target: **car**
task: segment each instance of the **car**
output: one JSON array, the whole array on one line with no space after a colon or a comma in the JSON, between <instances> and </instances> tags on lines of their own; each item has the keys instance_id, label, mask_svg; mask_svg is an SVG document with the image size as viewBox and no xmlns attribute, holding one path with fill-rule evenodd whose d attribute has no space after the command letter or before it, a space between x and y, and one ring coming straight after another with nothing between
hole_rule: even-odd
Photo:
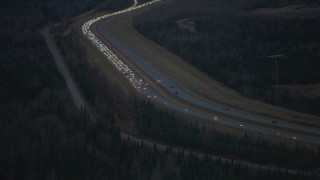
<instances>
[{"instance_id":1,"label":"car","mask_svg":"<svg viewBox=\"0 0 320 180\"><path fill-rule=\"evenodd\" d=\"M213 116L212 119L216 121L217 119L218 121L218 117L217 116Z\"/></svg>"},{"instance_id":2,"label":"car","mask_svg":"<svg viewBox=\"0 0 320 180\"><path fill-rule=\"evenodd\" d=\"M275 132L274 135L279 136L281 134L279 132Z\"/></svg>"},{"instance_id":3,"label":"car","mask_svg":"<svg viewBox=\"0 0 320 180\"><path fill-rule=\"evenodd\" d=\"M292 139L295 140L297 139L296 136L292 136Z\"/></svg>"}]
</instances>

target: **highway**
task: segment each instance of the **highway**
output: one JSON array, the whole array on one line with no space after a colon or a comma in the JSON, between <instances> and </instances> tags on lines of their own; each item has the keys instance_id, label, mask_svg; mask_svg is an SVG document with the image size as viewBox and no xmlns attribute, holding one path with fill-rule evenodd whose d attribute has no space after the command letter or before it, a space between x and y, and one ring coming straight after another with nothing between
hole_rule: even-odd
<instances>
[{"instance_id":1,"label":"highway","mask_svg":"<svg viewBox=\"0 0 320 180\"><path fill-rule=\"evenodd\" d=\"M156 103L162 104L171 109L182 112L188 115L198 118L210 121L233 128L243 129L252 132L269 136L274 136L285 139L320 145L320 129L299 124L292 123L276 119L260 116L228 107L212 102L203 101L189 94L181 88L180 88L178 84L170 79L137 53L132 50L119 39L110 32L108 26L112 25L112 22L124 16L132 16L147 10L157 5L161 4L160 0L156 0L144 4L138 5L136 0L133 6L123 10L103 15L87 21L82 27L82 32L106 57L106 58L131 85L140 93ZM194 109L190 109L169 101L166 97L160 96L158 92L152 87L149 86L150 82L148 82L141 76L135 72L108 47L91 31L92 25L96 23L98 24L97 28L100 34L130 60L137 67L142 70L169 93L177 99L207 110L212 111L210 114L201 112ZM217 117L214 112L218 112L234 118L230 119ZM263 126L267 125L269 128L257 128L257 126L252 125L248 122L253 122ZM306 136L301 134L313 134L313 137ZM288 129L290 133L285 131L282 129ZM296 135L290 132L298 132ZM239 121L240 118L246 121ZM271 123L275 121L278 123ZM270 130L271 126L273 130Z\"/></svg>"},{"instance_id":2,"label":"highway","mask_svg":"<svg viewBox=\"0 0 320 180\"><path fill-rule=\"evenodd\" d=\"M145 147L154 148L154 146L164 151L168 148L173 150L171 151L176 153L183 151L184 155L193 154L201 158L206 156L212 158L213 160L217 160L228 163L234 163L253 168L257 169L274 171L278 171L286 173L295 174L299 174L303 173L307 175L314 175L313 173L303 172L298 170L283 168L278 167L269 165L265 165L244 161L218 156L210 155L188 149L177 147L168 146L164 144L159 143L143 138L132 136L121 131L121 140L129 140L134 143L141 145ZM85 107L90 107L85 100L81 95L79 87L75 83L73 78L67 70L67 68L63 62L63 58L49 33L49 27L45 27L41 32L50 51L53 57L55 63L59 71L62 75L65 80L68 90L76 107L80 110ZM91 113L90 108L88 110L89 116L93 118L93 120L95 116ZM319 175L316 176L319 177Z\"/></svg>"}]
</instances>

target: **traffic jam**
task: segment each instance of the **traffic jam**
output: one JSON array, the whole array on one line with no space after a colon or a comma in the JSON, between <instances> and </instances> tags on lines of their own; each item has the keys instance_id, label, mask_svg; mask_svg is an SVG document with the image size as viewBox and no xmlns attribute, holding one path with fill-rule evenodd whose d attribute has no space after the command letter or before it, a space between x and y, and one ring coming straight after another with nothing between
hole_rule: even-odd
<instances>
[{"instance_id":1,"label":"traffic jam","mask_svg":"<svg viewBox=\"0 0 320 180\"><path fill-rule=\"evenodd\" d=\"M136 0L133 6L126 9L115 12L108 14L106 14L90 20L85 23L82 27L82 31L85 36L105 55L110 63L116 68L118 72L122 74L137 91L146 95L146 91L149 84L145 82L135 73L110 49L100 40L94 35L90 29L93 24L103 19L124 13L141 8L159 1L160 0L156 0L154 1L142 4L138 6L135 5L137 5L137 1ZM148 97L151 95L147 96ZM154 97L156 96L151 96Z\"/></svg>"}]
</instances>

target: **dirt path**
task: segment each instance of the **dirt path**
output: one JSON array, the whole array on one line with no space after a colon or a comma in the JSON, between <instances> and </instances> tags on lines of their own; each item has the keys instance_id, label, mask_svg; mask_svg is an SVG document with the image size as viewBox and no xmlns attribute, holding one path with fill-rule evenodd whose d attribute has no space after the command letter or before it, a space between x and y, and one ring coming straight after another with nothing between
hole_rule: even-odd
<instances>
[{"instance_id":1,"label":"dirt path","mask_svg":"<svg viewBox=\"0 0 320 180\"><path fill-rule=\"evenodd\" d=\"M49 33L49 27L46 28L41 31L41 32L51 53L59 71L61 73L64 78L66 82L66 84L71 96L74 103L78 109L81 109L86 107L86 103L85 102L81 96L79 91L78 91L77 87L74 82L64 63L63 58L55 44L52 38Z\"/></svg>"}]
</instances>

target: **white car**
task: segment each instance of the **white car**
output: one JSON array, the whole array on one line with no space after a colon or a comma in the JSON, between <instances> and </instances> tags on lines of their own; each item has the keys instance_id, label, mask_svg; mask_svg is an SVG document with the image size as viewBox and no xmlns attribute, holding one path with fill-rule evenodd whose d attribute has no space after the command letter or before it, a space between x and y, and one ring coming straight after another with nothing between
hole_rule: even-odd
<instances>
[{"instance_id":1,"label":"white car","mask_svg":"<svg viewBox=\"0 0 320 180\"><path fill-rule=\"evenodd\" d=\"M295 140L297 139L296 136L292 136L292 139Z\"/></svg>"},{"instance_id":2,"label":"white car","mask_svg":"<svg viewBox=\"0 0 320 180\"><path fill-rule=\"evenodd\" d=\"M217 119L218 121L218 117L217 116L213 116L212 119L216 121Z\"/></svg>"},{"instance_id":3,"label":"white car","mask_svg":"<svg viewBox=\"0 0 320 180\"><path fill-rule=\"evenodd\" d=\"M279 136L281 134L279 132L275 132L274 135Z\"/></svg>"}]
</instances>

